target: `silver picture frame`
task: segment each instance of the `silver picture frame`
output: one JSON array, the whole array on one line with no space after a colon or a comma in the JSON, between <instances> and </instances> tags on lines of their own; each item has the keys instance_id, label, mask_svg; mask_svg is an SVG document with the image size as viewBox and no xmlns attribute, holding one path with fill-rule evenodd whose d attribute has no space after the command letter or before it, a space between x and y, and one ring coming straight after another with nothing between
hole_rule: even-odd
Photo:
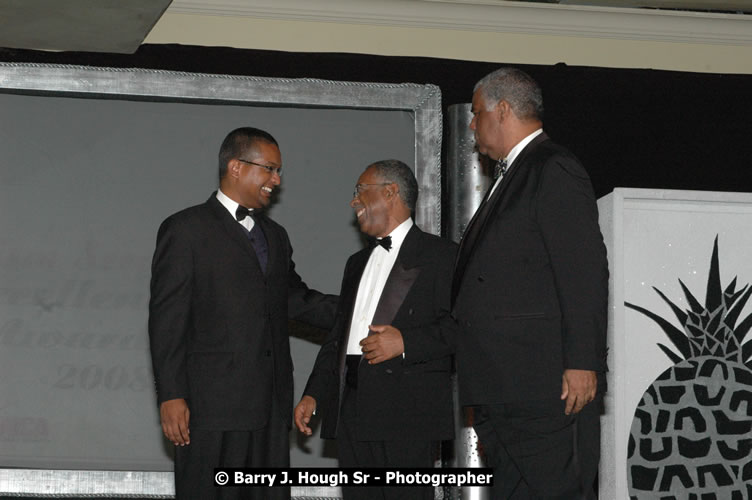
<instances>
[{"instance_id":1,"label":"silver picture frame","mask_svg":"<svg viewBox=\"0 0 752 500\"><path fill-rule=\"evenodd\" d=\"M441 93L438 87L430 84L345 82L305 78L293 79L191 73L145 69L18 63L0 63L0 93L11 93L75 97L87 99L133 99L162 102L169 101L296 107L316 107L408 111L414 114L414 165L421 195L418 201L415 215L416 223L426 231L439 235L441 227L441 157L442 123ZM174 498L172 472L69 470L4 468L0 463L0 495L59 498L75 496L133 498ZM339 498L338 488L293 488L293 498Z\"/></svg>"}]
</instances>

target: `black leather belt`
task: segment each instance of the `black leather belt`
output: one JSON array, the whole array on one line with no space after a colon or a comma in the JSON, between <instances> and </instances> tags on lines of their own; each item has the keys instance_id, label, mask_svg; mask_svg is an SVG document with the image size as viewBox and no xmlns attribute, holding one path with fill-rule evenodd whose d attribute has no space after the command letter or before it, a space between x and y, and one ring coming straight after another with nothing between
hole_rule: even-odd
<instances>
[{"instance_id":1,"label":"black leather belt","mask_svg":"<svg viewBox=\"0 0 752 500\"><path fill-rule=\"evenodd\" d=\"M358 367L362 357L361 355L347 355L345 360L346 368L345 381L345 385L351 389L357 389L358 383Z\"/></svg>"}]
</instances>

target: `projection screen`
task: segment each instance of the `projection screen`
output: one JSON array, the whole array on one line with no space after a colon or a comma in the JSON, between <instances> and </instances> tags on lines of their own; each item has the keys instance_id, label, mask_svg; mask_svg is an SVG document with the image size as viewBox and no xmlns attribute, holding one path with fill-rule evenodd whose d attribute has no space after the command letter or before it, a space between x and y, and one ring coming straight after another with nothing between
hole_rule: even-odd
<instances>
[{"instance_id":1,"label":"projection screen","mask_svg":"<svg viewBox=\"0 0 752 500\"><path fill-rule=\"evenodd\" d=\"M414 167L420 187L416 221L425 231L440 232L441 103L439 89L432 85L336 82L308 79L290 80L143 70L25 64L0 64L0 229L0 494L159 496L173 494L171 447L161 436L151 374L146 327L150 262L158 224L171 213L205 201L217 187L217 152L224 135L238 126L255 126L271 132L280 143L284 168L283 183L269 214L289 232L298 271L311 287L337 294L346 257L363 245L349 203L356 178L371 161L397 157ZM291 439L292 466L335 466L336 458L317 440ZM299 397L319 346L293 337L296 393ZM313 496L321 492L296 492Z\"/></svg>"}]
</instances>

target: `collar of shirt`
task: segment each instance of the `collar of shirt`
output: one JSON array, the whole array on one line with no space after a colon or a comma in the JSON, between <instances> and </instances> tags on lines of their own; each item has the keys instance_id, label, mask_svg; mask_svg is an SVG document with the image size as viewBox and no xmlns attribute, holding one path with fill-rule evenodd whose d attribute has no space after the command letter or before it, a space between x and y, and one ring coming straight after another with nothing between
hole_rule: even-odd
<instances>
[{"instance_id":1,"label":"collar of shirt","mask_svg":"<svg viewBox=\"0 0 752 500\"><path fill-rule=\"evenodd\" d=\"M236 211L239 205L240 204L230 198L226 195L218 188L216 196L217 200L228 210L233 219L236 219ZM254 227L254 220L250 217L245 217L242 221L238 221L239 224L249 231Z\"/></svg>"},{"instance_id":2,"label":"collar of shirt","mask_svg":"<svg viewBox=\"0 0 752 500\"><path fill-rule=\"evenodd\" d=\"M540 128L527 136L511 149L508 155L504 159L508 165L507 170L507 175L513 166L513 162L519 154L532 140L543 132L543 128ZM498 178L489 194L489 196L495 191L497 187L500 183L503 177Z\"/></svg>"},{"instance_id":3,"label":"collar of shirt","mask_svg":"<svg viewBox=\"0 0 752 500\"><path fill-rule=\"evenodd\" d=\"M392 246L388 253L398 254L405 237L413 225L414 224L412 219L408 218L395 228L388 236L390 236L392 241ZM387 252L383 247L377 246L376 248L382 251Z\"/></svg>"}]
</instances>

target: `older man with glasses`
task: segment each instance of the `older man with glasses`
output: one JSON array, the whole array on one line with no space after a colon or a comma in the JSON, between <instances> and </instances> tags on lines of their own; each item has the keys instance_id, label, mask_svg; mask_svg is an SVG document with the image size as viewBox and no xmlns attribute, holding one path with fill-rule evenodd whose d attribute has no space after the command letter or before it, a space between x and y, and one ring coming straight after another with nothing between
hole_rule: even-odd
<instances>
[{"instance_id":1,"label":"older man with glasses","mask_svg":"<svg viewBox=\"0 0 752 500\"><path fill-rule=\"evenodd\" d=\"M418 194L417 182L410 168L399 160L383 160L370 165L358 179L351 203L361 231L371 238L372 245L351 256L346 264L335 326L326 339L318 355L303 396L294 413L295 424L305 435L311 435L310 420L315 410L322 419L321 437L337 440L340 467L432 467L436 458L439 441L453 438L453 423L451 378L453 347L452 330L439 328L448 318L452 270L456 248L454 243L421 231L411 219ZM344 499L433 499L433 487L363 487L343 486Z\"/></svg>"}]
</instances>

